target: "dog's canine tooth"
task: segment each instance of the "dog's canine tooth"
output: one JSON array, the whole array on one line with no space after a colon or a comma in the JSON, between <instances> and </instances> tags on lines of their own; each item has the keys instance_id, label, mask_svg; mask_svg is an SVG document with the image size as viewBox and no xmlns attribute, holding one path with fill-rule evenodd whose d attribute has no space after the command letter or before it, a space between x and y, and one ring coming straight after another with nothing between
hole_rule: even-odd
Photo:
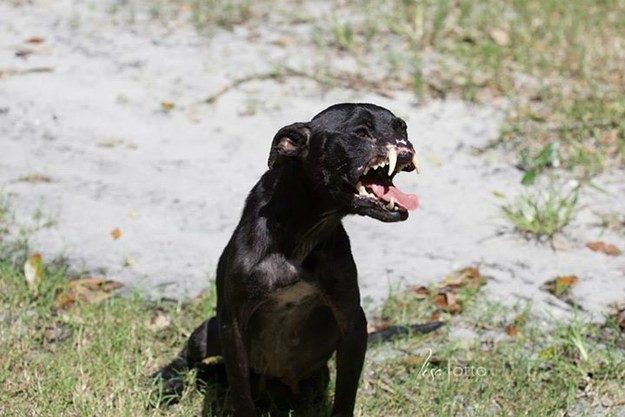
<instances>
[{"instance_id":1,"label":"dog's canine tooth","mask_svg":"<svg viewBox=\"0 0 625 417\"><path fill-rule=\"evenodd\" d=\"M388 162L389 166L388 167L388 174L389 176L393 174L395 170L397 162L397 150L394 148L390 148L388 154Z\"/></svg>"},{"instance_id":2,"label":"dog's canine tooth","mask_svg":"<svg viewBox=\"0 0 625 417\"><path fill-rule=\"evenodd\" d=\"M358 182L356 186L357 189L359 193L359 195L364 195L366 196L368 194L364 186L359 182Z\"/></svg>"},{"instance_id":3,"label":"dog's canine tooth","mask_svg":"<svg viewBox=\"0 0 625 417\"><path fill-rule=\"evenodd\" d=\"M418 160L416 153L413 155L412 162L415 168L415 172L418 174L420 174L420 172Z\"/></svg>"},{"instance_id":4,"label":"dog's canine tooth","mask_svg":"<svg viewBox=\"0 0 625 417\"><path fill-rule=\"evenodd\" d=\"M390 210L394 208L395 206L395 201L394 197L391 197L389 202L386 206L386 208Z\"/></svg>"},{"instance_id":5,"label":"dog's canine tooth","mask_svg":"<svg viewBox=\"0 0 625 417\"><path fill-rule=\"evenodd\" d=\"M370 168L371 167L366 167L363 172L363 176L367 174Z\"/></svg>"}]
</instances>

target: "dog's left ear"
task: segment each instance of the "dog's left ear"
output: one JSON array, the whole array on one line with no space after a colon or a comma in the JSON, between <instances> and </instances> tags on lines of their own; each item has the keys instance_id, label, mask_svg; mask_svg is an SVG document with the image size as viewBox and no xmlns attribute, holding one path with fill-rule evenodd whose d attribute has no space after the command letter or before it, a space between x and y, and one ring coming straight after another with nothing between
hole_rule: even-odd
<instances>
[{"instance_id":1,"label":"dog's left ear","mask_svg":"<svg viewBox=\"0 0 625 417\"><path fill-rule=\"evenodd\" d=\"M286 160L300 157L305 155L311 134L311 130L307 123L302 123L298 122L282 128L276 134L273 139L270 153L268 163L270 169L277 165L281 162Z\"/></svg>"}]
</instances>

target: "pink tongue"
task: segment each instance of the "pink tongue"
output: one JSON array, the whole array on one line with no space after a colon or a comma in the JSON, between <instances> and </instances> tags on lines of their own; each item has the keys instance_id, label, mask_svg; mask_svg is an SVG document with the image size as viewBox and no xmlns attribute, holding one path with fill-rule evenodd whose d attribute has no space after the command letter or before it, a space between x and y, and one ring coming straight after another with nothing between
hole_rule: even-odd
<instances>
[{"instance_id":1,"label":"pink tongue","mask_svg":"<svg viewBox=\"0 0 625 417\"><path fill-rule=\"evenodd\" d=\"M415 210L418 206L418 200L416 195L404 193L393 185L391 184L365 183L365 185L380 199L386 202L390 202L393 197L396 203L396 204L409 211Z\"/></svg>"}]
</instances>

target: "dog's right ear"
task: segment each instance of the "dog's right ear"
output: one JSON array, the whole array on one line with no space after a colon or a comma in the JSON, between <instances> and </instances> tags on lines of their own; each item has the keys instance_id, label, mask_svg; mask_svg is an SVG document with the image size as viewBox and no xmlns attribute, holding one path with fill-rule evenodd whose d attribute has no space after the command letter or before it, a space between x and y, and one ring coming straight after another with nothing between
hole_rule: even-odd
<instances>
[{"instance_id":1,"label":"dog's right ear","mask_svg":"<svg viewBox=\"0 0 625 417\"><path fill-rule=\"evenodd\" d=\"M298 122L282 128L276 134L273 139L268 162L268 165L270 169L286 160L303 157L307 152L308 143L311 135L311 130L307 123L302 123Z\"/></svg>"}]
</instances>

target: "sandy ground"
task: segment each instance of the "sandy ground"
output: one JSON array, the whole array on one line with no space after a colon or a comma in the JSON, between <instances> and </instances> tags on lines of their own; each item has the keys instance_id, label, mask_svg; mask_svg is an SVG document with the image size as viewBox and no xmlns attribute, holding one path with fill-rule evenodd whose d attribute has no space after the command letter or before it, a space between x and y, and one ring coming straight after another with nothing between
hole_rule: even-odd
<instances>
[{"instance_id":1,"label":"sandy ground","mask_svg":"<svg viewBox=\"0 0 625 417\"><path fill-rule=\"evenodd\" d=\"M498 150L478 156L473 151L497 136L503 114L496 107L478 106L455 101L417 103L411 94L398 92L393 99L338 89L323 92L313 81L298 79L251 82L231 91L210 106L200 101L239 76L261 72L283 62L305 69L315 61L316 48L310 42L312 27L305 25L270 25L216 32L212 37L198 35L191 26L178 25L175 29L136 18L133 23L112 16L100 2L97 7L78 1L35 1L33 5L0 4L0 69L6 73L0 81L0 182L22 224L32 223L33 214L43 212L42 224L32 237L32 250L42 252L47 259L64 255L75 270L102 273L156 296L178 297L191 295L210 285L217 259L238 220L245 195L265 169L270 140L279 128L292 122L307 120L328 105L343 101L367 101L386 106L407 120L411 139L422 156L424 174L403 176L397 181L404 190L416 190L423 206L404 223L387 225L365 217L345 220L360 273L361 286L366 306L378 301L399 285L435 282L454 269L477 264L491 279L485 290L493 300L532 300L537 309L556 316L571 310L567 305L540 289L541 284L557 275L574 274L581 278L573 293L587 311L603 313L610 302L625 300L625 255L610 257L586 249L587 240L603 239L625 249L625 238L600 229L595 212L625 212L625 184L623 171L604 175L596 181L606 192L585 188L578 217L555 242L555 250L546 244L529 241L512 232L500 212L500 205L521 191L520 174ZM27 58L14 55L33 35L46 39ZM19 180L34 174L44 175L50 182ZM338 56L330 65L349 68L350 62ZM22 73L18 71L49 66L50 72ZM175 103L170 111L162 110L162 101ZM118 227L122 234L114 240L110 232ZM275 42L287 35L295 42Z\"/></svg>"}]
</instances>

